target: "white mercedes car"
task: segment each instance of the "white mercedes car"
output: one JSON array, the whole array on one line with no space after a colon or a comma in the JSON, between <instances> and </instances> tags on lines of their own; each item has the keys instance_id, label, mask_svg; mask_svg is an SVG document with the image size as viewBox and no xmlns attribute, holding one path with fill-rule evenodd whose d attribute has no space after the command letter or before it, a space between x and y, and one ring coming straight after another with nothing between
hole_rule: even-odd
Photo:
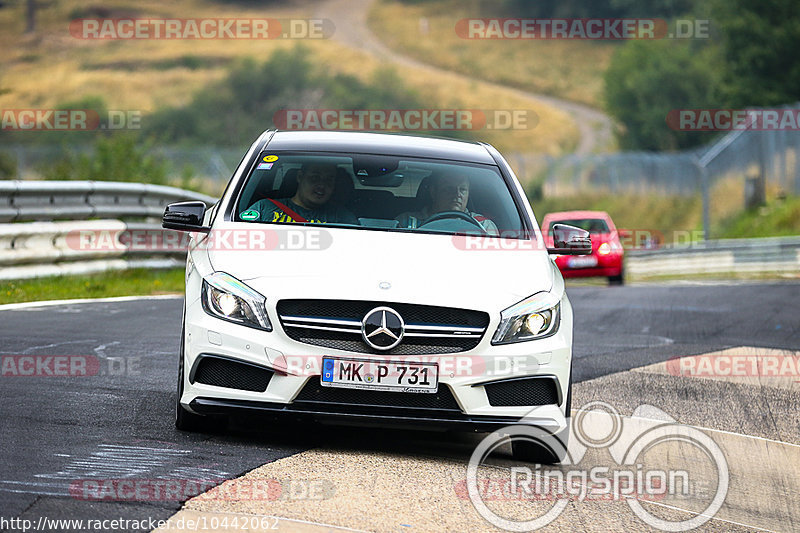
<instances>
[{"instance_id":1,"label":"white mercedes car","mask_svg":"<svg viewBox=\"0 0 800 533\"><path fill-rule=\"evenodd\" d=\"M492 146L482 143L379 133L266 131L251 145L218 203L208 209L201 201L168 205L162 222L165 228L190 232L175 425L182 430L219 429L229 417L241 415L306 421L311 424L378 425L491 432L512 424L525 423L565 437L570 406L573 314L553 254L585 254L591 250L587 232L567 226L556 227L554 248L546 248L531 206L509 165ZM514 441L513 455L522 459L555 462L559 455Z\"/></svg>"}]
</instances>

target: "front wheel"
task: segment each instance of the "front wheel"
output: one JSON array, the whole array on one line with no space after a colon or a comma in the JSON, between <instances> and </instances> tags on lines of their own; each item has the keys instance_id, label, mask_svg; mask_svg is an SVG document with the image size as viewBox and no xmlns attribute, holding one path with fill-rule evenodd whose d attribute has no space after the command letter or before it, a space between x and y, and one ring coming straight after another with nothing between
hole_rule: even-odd
<instances>
[{"instance_id":1,"label":"front wheel","mask_svg":"<svg viewBox=\"0 0 800 533\"><path fill-rule=\"evenodd\" d=\"M610 285L617 285L619 286L624 285L624 272L622 269L619 274L620 275L615 276L611 276L608 278L609 284Z\"/></svg>"},{"instance_id":2,"label":"front wheel","mask_svg":"<svg viewBox=\"0 0 800 533\"><path fill-rule=\"evenodd\" d=\"M554 465L562 462L566 456L570 435L570 430L572 379L572 373L570 369L570 377L565 408L566 417L568 422L566 428L559 432L539 439L519 438L511 441L513 458L520 461L533 463Z\"/></svg>"},{"instance_id":3,"label":"front wheel","mask_svg":"<svg viewBox=\"0 0 800 533\"><path fill-rule=\"evenodd\" d=\"M175 410L175 428L181 431L194 432L209 432L213 430L222 428L225 424L220 424L218 419L207 416L198 415L187 410L181 405L181 399L184 389L185 370L184 359L184 349L185 329L182 328L180 350L176 405Z\"/></svg>"}]
</instances>

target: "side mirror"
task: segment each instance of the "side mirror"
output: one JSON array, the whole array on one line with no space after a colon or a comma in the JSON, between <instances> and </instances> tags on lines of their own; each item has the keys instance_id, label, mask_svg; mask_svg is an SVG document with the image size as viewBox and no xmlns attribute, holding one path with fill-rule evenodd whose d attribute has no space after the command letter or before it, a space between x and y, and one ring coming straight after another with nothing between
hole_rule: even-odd
<instances>
[{"instance_id":1,"label":"side mirror","mask_svg":"<svg viewBox=\"0 0 800 533\"><path fill-rule=\"evenodd\" d=\"M552 229L553 233L554 245L552 248L548 248L548 253L552 254L567 255L586 255L591 253L592 247L590 235L588 231L572 226L564 224L555 224Z\"/></svg>"},{"instance_id":2,"label":"side mirror","mask_svg":"<svg viewBox=\"0 0 800 533\"><path fill-rule=\"evenodd\" d=\"M206 207L205 203L198 201L189 201L169 204L166 208L163 216L162 223L162 228L184 231L209 233L211 227L206 227L202 225Z\"/></svg>"}]
</instances>

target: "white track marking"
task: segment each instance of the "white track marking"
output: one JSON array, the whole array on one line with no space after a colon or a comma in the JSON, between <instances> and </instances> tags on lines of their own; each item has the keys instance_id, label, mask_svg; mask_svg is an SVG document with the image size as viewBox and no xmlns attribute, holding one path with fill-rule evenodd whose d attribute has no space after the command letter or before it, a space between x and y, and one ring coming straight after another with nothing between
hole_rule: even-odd
<instances>
[{"instance_id":1,"label":"white track marking","mask_svg":"<svg viewBox=\"0 0 800 533\"><path fill-rule=\"evenodd\" d=\"M11 310L17 310L44 307L61 306L66 305L92 303L123 302L145 300L156 300L179 299L183 298L183 294L168 294L164 295L153 295L133 296L98 298L78 299L56 300L41 301L16 303L0 305L0 311Z\"/></svg>"}]
</instances>

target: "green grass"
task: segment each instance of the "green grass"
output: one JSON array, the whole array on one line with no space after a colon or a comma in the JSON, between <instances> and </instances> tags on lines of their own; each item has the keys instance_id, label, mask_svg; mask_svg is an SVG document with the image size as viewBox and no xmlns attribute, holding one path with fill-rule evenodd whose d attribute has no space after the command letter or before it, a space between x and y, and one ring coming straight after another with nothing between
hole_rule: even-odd
<instances>
[{"instance_id":1,"label":"green grass","mask_svg":"<svg viewBox=\"0 0 800 533\"><path fill-rule=\"evenodd\" d=\"M107 272L89 275L51 277L26 280L0 281L0 304L34 301L143 295L148 295L184 292L184 269L159 270L131 269L132 270Z\"/></svg>"},{"instance_id":2,"label":"green grass","mask_svg":"<svg viewBox=\"0 0 800 533\"><path fill-rule=\"evenodd\" d=\"M749 238L796 235L800 235L800 197L788 197L784 199L775 199L769 202L765 206L741 212L722 221L715 232L719 238Z\"/></svg>"}]
</instances>

